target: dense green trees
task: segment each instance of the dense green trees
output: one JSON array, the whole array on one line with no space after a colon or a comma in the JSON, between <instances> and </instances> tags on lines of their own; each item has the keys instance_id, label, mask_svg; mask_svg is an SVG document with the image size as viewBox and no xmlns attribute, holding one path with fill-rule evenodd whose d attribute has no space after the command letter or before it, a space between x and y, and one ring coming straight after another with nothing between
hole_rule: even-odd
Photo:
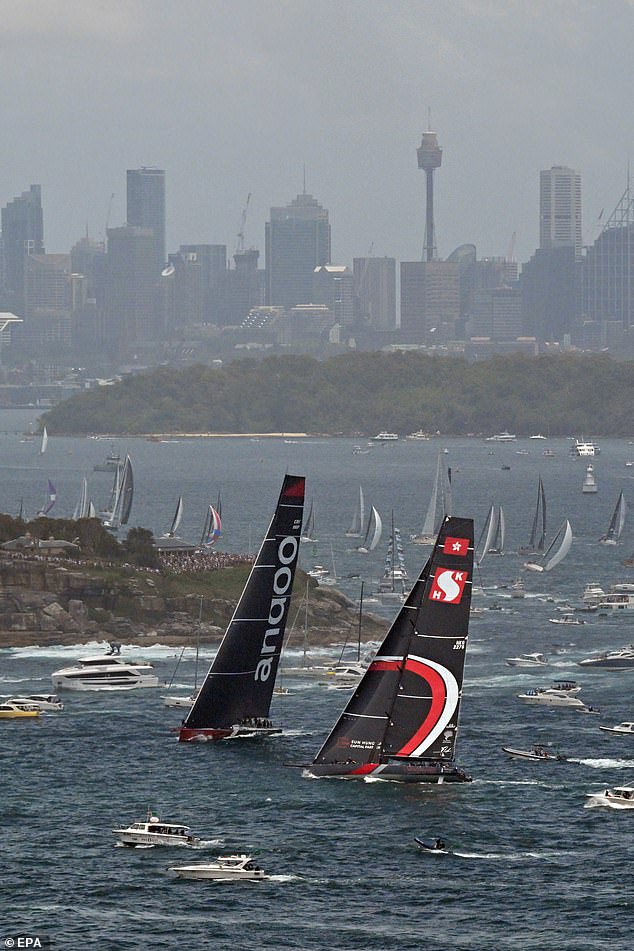
<instances>
[{"instance_id":1,"label":"dense green trees","mask_svg":"<svg viewBox=\"0 0 634 951\"><path fill-rule=\"evenodd\" d=\"M44 416L49 433L100 433L125 434L163 432L305 432L354 435L388 429L404 434L419 429L447 434L489 433L506 428L522 436L537 432L552 435L632 435L633 429L634 364L615 361L605 355L568 354L533 358L518 354L472 363L459 358L433 357L416 352L349 353L323 362L304 356L278 356L259 361L244 358L218 368L196 366L180 371L163 368L142 376L132 376L115 385L92 390L60 404Z\"/></svg>"}]
</instances>

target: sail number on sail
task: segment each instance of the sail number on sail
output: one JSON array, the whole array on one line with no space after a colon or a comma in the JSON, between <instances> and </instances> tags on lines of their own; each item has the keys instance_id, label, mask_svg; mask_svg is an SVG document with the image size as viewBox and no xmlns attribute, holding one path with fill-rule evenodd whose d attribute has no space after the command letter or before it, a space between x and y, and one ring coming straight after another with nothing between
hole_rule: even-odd
<instances>
[{"instance_id":1,"label":"sail number on sail","mask_svg":"<svg viewBox=\"0 0 634 951\"><path fill-rule=\"evenodd\" d=\"M278 558L281 565L276 571L273 582L273 597L269 606L268 624L278 626L268 626L264 636L259 661L255 670L254 679L264 682L270 677L272 669L272 656L278 651L281 626L286 614L288 600L293 582L293 570L289 566L295 563L298 549L298 539L292 536L281 539L278 549Z\"/></svg>"}]
</instances>

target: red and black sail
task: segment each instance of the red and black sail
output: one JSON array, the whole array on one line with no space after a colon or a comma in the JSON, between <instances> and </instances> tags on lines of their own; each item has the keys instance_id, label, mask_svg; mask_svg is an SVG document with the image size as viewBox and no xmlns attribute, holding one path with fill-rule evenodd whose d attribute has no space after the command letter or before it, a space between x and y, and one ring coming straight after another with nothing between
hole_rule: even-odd
<instances>
[{"instance_id":1,"label":"red and black sail","mask_svg":"<svg viewBox=\"0 0 634 951\"><path fill-rule=\"evenodd\" d=\"M183 724L181 736L197 729L230 729L248 719L268 717L283 641L298 555L304 503L305 480L303 476L286 475L274 515L230 623L200 691Z\"/></svg>"},{"instance_id":2,"label":"red and black sail","mask_svg":"<svg viewBox=\"0 0 634 951\"><path fill-rule=\"evenodd\" d=\"M352 771L362 773L372 766L395 758L450 763L454 758L467 641L473 567L473 520L445 516L433 551L359 685L314 761L314 765L349 765Z\"/></svg>"}]
</instances>

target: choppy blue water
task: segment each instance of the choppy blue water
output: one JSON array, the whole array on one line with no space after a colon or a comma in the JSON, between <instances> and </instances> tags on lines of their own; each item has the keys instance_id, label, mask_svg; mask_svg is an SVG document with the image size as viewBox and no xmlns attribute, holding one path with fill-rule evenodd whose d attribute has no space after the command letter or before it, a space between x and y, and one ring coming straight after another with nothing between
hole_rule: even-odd
<instances>
[{"instance_id":1,"label":"choppy blue water","mask_svg":"<svg viewBox=\"0 0 634 951\"><path fill-rule=\"evenodd\" d=\"M490 609L472 620L458 748L459 760L475 778L465 786L429 788L386 783L307 780L285 764L310 761L347 698L307 680L288 681L292 694L276 698L274 714L285 734L269 741L180 746L171 732L180 715L162 706L159 689L129 693L65 694L66 710L31 722L0 722L0 845L3 857L0 897L0 939L17 932L51 935L61 949L327 949L463 949L467 951L630 951L632 904L629 882L633 818L629 813L584 809L585 793L634 779L634 738L606 735L597 726L634 718L633 672L583 671L575 662L595 650L634 641L631 618L590 616L583 627L565 628L548 623L565 599L578 600L585 583L631 580L634 572L620 563L634 549L633 519L617 549L597 545L621 488L632 503L634 446L625 441L602 441L602 455L593 460L600 490L595 497L580 494L586 463L569 458L566 440L550 440L558 455L545 460L541 442L492 447L480 440L456 439L375 447L367 455L353 455L351 440L306 441L220 439L157 443L128 439L117 447L132 454L137 482L132 522L166 532L179 493L186 498L182 537L199 537L206 505L222 493L225 547L233 552L256 548L270 518L284 471L306 473L308 496L315 499L319 542L302 552L303 565L335 563L338 576L359 572L369 590L381 572L386 546L367 556L356 554L345 537L359 485L388 522L392 508L404 539L409 573L419 572L426 551L408 543L409 534L420 530L440 447L453 471L455 513L476 518L476 537L492 501L504 505L508 525L507 556L485 558L474 605ZM106 498L109 476L91 472L110 448L107 441L51 439L45 456L13 433L27 427L16 413L0 415L0 508L13 513L22 497L31 511L40 506L48 477L57 484L59 514L71 515L83 473ZM551 532L567 515L576 535L570 556L548 576L527 575L527 599L512 603L505 586L521 573L522 558L512 553L528 540L539 472L545 480ZM161 816L184 821L206 840L223 839L198 850L115 848L111 828L142 817L150 804ZM86 648L8 649L0 650L0 695L49 690L51 672ZM266 883L218 884L175 880L167 866L247 850L274 877ZM515 697L522 689L561 677L580 679L585 702L601 708L601 717L525 706ZM534 742L550 743L571 759L564 764L511 761L500 749L504 745L526 746ZM504 657L539 649L552 659L547 671L522 671L505 666ZM174 673L175 650L155 645L133 653L152 660L166 681ZM453 851L447 855L424 855L413 843L416 836L443 835ZM193 664L185 659L176 676L183 688L193 680ZM341 585L354 598L360 580L343 578Z\"/></svg>"}]
</instances>

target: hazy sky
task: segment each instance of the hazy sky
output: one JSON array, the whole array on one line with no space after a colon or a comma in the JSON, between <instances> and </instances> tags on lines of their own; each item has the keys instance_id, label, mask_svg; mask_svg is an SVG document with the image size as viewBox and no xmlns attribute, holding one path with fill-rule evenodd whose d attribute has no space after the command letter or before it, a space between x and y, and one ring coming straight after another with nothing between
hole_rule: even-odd
<instances>
[{"instance_id":1,"label":"hazy sky","mask_svg":"<svg viewBox=\"0 0 634 951\"><path fill-rule=\"evenodd\" d=\"M538 243L538 170L568 164L582 172L584 242L597 237L599 213L610 214L624 190L634 133L632 101L634 5L624 0L216 0L0 0L0 95L3 119L0 206L36 182L43 187L46 250L64 252L88 229L92 237L103 238L110 207L110 227L125 222L125 169L154 164L167 170L168 250L182 243L225 243L232 254L247 196L251 192L245 235L245 246L259 247L264 265L264 225L272 205L285 205L305 186L330 212L333 263L348 263L369 251L407 261L421 258L424 229L424 173L418 170L415 151L429 119L444 151L442 168L436 173L436 226L439 255L446 256L463 241L476 243L479 256L506 254L516 232L515 257L526 261Z\"/></svg>"}]
</instances>

